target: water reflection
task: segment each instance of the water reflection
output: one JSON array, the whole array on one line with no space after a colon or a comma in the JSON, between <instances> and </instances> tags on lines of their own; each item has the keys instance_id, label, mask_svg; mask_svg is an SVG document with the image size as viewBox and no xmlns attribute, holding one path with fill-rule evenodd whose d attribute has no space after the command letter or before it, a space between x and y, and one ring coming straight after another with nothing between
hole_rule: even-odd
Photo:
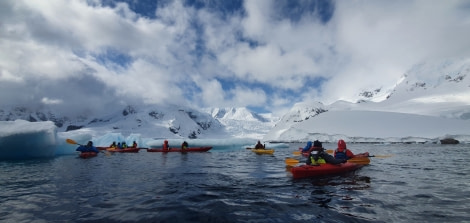
<instances>
[{"instance_id":1,"label":"water reflection","mask_svg":"<svg viewBox=\"0 0 470 223\"><path fill-rule=\"evenodd\" d=\"M367 176L356 175L355 173L351 173L339 176L325 177L310 179L311 185L314 187L310 194L310 200L314 203L323 208L335 208L335 204L339 201L345 201L360 200L359 196L363 193L356 193L355 191L367 190L370 188L371 178ZM329 204L333 202L333 206Z\"/></svg>"}]
</instances>

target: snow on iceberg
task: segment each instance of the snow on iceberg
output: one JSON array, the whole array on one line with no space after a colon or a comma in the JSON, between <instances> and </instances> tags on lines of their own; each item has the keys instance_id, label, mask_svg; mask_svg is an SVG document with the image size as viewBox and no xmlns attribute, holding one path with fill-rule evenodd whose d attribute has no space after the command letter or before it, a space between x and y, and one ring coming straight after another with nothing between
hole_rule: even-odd
<instances>
[{"instance_id":1,"label":"snow on iceberg","mask_svg":"<svg viewBox=\"0 0 470 223\"><path fill-rule=\"evenodd\" d=\"M23 120L16 120L14 121L0 121L0 159L17 159L40 158L46 158L55 156L57 140L57 132L56 127L53 122L49 121L41 122L30 122Z\"/></svg>"}]
</instances>

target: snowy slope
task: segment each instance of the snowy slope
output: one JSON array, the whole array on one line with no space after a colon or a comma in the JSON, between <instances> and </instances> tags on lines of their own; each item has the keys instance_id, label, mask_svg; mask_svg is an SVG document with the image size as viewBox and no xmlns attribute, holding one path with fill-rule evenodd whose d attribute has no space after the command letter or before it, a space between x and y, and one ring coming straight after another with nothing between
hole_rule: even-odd
<instances>
[{"instance_id":1,"label":"snowy slope","mask_svg":"<svg viewBox=\"0 0 470 223\"><path fill-rule=\"evenodd\" d=\"M343 137L358 142L409 142L411 138L416 138L415 142L436 142L440 138L454 136L464 141L466 140L466 135L470 135L470 60L458 60L460 61L421 64L414 67L399 80L393 89L388 89L385 98L382 90L363 91L363 98L356 103L338 101L330 105L324 105L318 102L296 104L276 125L262 140L268 141L306 141L314 139L321 139L333 142Z\"/></svg>"},{"instance_id":2,"label":"snowy slope","mask_svg":"<svg viewBox=\"0 0 470 223\"><path fill-rule=\"evenodd\" d=\"M119 133L123 135L139 134L143 137L150 138L229 138L233 137L238 138L244 138L261 139L274 125L279 120L268 115L254 113L246 108L217 108L202 110L200 111L195 109L174 105L163 106L127 106L120 110L113 110L98 116L83 115L75 117L71 117L60 114L56 114L51 111L45 110L33 110L26 108L0 109L0 121L12 121L18 119L34 122L43 121L53 121L56 125L59 132L65 132L77 130L84 130L96 137L109 133Z\"/></svg>"},{"instance_id":3,"label":"snowy slope","mask_svg":"<svg viewBox=\"0 0 470 223\"><path fill-rule=\"evenodd\" d=\"M275 124L280 118L273 117L266 115L258 114L249 110L246 108L241 107L239 108L219 108L205 109L212 117L216 119L225 126L226 131L233 137L240 138L246 138L261 139Z\"/></svg>"},{"instance_id":4,"label":"snowy slope","mask_svg":"<svg viewBox=\"0 0 470 223\"><path fill-rule=\"evenodd\" d=\"M127 135L135 133L140 133L142 137L157 138L199 138L219 136L220 137L228 137L223 126L208 114L194 109L171 105L166 107L144 106L126 106L121 110L109 111L109 113L96 117L88 117L85 115L77 117L72 117L62 116L49 111L32 111L26 108L15 108L11 110L0 109L0 120L9 121L20 119L31 121L43 121L50 120L54 122L58 128L58 132L71 131L81 129L88 129L93 131L96 136L107 133L120 133Z\"/></svg>"}]
</instances>

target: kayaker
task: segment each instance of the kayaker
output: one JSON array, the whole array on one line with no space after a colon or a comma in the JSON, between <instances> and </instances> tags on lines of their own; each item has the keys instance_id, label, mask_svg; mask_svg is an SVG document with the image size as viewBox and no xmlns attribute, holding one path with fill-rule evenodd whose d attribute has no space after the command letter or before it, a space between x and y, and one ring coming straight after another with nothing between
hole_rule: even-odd
<instances>
[{"instance_id":1,"label":"kayaker","mask_svg":"<svg viewBox=\"0 0 470 223\"><path fill-rule=\"evenodd\" d=\"M337 159L350 159L356 157L368 157L369 155L369 153L367 152L355 155L351 150L347 149L345 141L342 139L341 138L338 142L338 146L336 150L334 152L334 157Z\"/></svg>"},{"instance_id":2,"label":"kayaker","mask_svg":"<svg viewBox=\"0 0 470 223\"><path fill-rule=\"evenodd\" d=\"M133 141L132 149L133 148L137 148L138 146L139 145L135 142L137 141Z\"/></svg>"},{"instance_id":3,"label":"kayaker","mask_svg":"<svg viewBox=\"0 0 470 223\"><path fill-rule=\"evenodd\" d=\"M184 150L188 148L188 143L185 141L184 141L181 146L181 149Z\"/></svg>"},{"instance_id":4,"label":"kayaker","mask_svg":"<svg viewBox=\"0 0 470 223\"><path fill-rule=\"evenodd\" d=\"M324 150L323 146L322 148L322 144L319 140L315 140L309 150L306 151L309 153L313 151L319 151L319 152Z\"/></svg>"},{"instance_id":5,"label":"kayaker","mask_svg":"<svg viewBox=\"0 0 470 223\"><path fill-rule=\"evenodd\" d=\"M306 146L302 149L302 152L307 152L311 149L312 145L312 142L310 141L308 141Z\"/></svg>"},{"instance_id":6,"label":"kayaker","mask_svg":"<svg viewBox=\"0 0 470 223\"><path fill-rule=\"evenodd\" d=\"M118 142L116 149L122 149L121 144L122 143Z\"/></svg>"},{"instance_id":7,"label":"kayaker","mask_svg":"<svg viewBox=\"0 0 470 223\"><path fill-rule=\"evenodd\" d=\"M308 158L307 159L306 164L311 165L318 165L327 163L334 164L339 164L344 163L348 160L344 159L338 159L332 156L325 152L324 147L323 149L322 144L320 141L316 140L314 146L312 146L312 149Z\"/></svg>"},{"instance_id":8,"label":"kayaker","mask_svg":"<svg viewBox=\"0 0 470 223\"><path fill-rule=\"evenodd\" d=\"M121 145L122 149L126 149L128 147L125 141L124 142L123 141Z\"/></svg>"},{"instance_id":9,"label":"kayaker","mask_svg":"<svg viewBox=\"0 0 470 223\"><path fill-rule=\"evenodd\" d=\"M99 153L99 151L95 146L94 148L93 143L92 141L88 141L87 145L80 145L76 150L76 151L85 152L94 152Z\"/></svg>"},{"instance_id":10,"label":"kayaker","mask_svg":"<svg viewBox=\"0 0 470 223\"><path fill-rule=\"evenodd\" d=\"M113 141L113 143L108 147L112 148L116 148L117 146L115 141Z\"/></svg>"},{"instance_id":11,"label":"kayaker","mask_svg":"<svg viewBox=\"0 0 470 223\"><path fill-rule=\"evenodd\" d=\"M265 146L263 144L262 145L258 139L257 145L256 143L255 148L256 149L265 149Z\"/></svg>"},{"instance_id":12,"label":"kayaker","mask_svg":"<svg viewBox=\"0 0 470 223\"><path fill-rule=\"evenodd\" d=\"M164 144L162 146L164 151L165 150L169 150L170 148L168 142L168 140L164 140Z\"/></svg>"}]
</instances>

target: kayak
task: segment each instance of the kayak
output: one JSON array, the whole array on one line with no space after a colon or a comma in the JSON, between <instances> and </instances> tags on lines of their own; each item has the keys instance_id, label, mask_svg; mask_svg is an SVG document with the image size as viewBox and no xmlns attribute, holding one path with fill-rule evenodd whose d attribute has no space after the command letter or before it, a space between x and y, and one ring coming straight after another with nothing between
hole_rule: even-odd
<instances>
[{"instance_id":1,"label":"kayak","mask_svg":"<svg viewBox=\"0 0 470 223\"><path fill-rule=\"evenodd\" d=\"M84 159L93 157L97 156L98 153L94 152L81 152L79 155L80 158L84 158Z\"/></svg>"},{"instance_id":2,"label":"kayak","mask_svg":"<svg viewBox=\"0 0 470 223\"><path fill-rule=\"evenodd\" d=\"M96 147L97 149L101 151L102 150L108 150L108 151L113 149L117 149L114 147ZM131 147L127 147L127 149L140 149L138 150L142 149L146 149L148 148L143 148L139 147L137 148Z\"/></svg>"},{"instance_id":3,"label":"kayak","mask_svg":"<svg viewBox=\"0 0 470 223\"><path fill-rule=\"evenodd\" d=\"M169 150L165 150L162 148L155 148L147 149L147 152L205 152L213 148L211 147L189 147L185 149L184 150L180 148L170 148Z\"/></svg>"},{"instance_id":4,"label":"kayak","mask_svg":"<svg viewBox=\"0 0 470 223\"><path fill-rule=\"evenodd\" d=\"M327 163L315 166L309 165L303 165L291 168L291 172L293 176L294 179L302 178L319 176L332 175L344 173L356 170L364 166L363 164L359 164L349 162L345 163L336 165Z\"/></svg>"},{"instance_id":5,"label":"kayak","mask_svg":"<svg viewBox=\"0 0 470 223\"><path fill-rule=\"evenodd\" d=\"M113 148L109 148L107 149L106 150L106 151L113 152L129 153L135 153L139 152L139 148L129 148L121 149Z\"/></svg>"},{"instance_id":6,"label":"kayak","mask_svg":"<svg viewBox=\"0 0 470 223\"><path fill-rule=\"evenodd\" d=\"M273 149L252 149L250 150L257 154L273 154L275 150Z\"/></svg>"}]
</instances>

